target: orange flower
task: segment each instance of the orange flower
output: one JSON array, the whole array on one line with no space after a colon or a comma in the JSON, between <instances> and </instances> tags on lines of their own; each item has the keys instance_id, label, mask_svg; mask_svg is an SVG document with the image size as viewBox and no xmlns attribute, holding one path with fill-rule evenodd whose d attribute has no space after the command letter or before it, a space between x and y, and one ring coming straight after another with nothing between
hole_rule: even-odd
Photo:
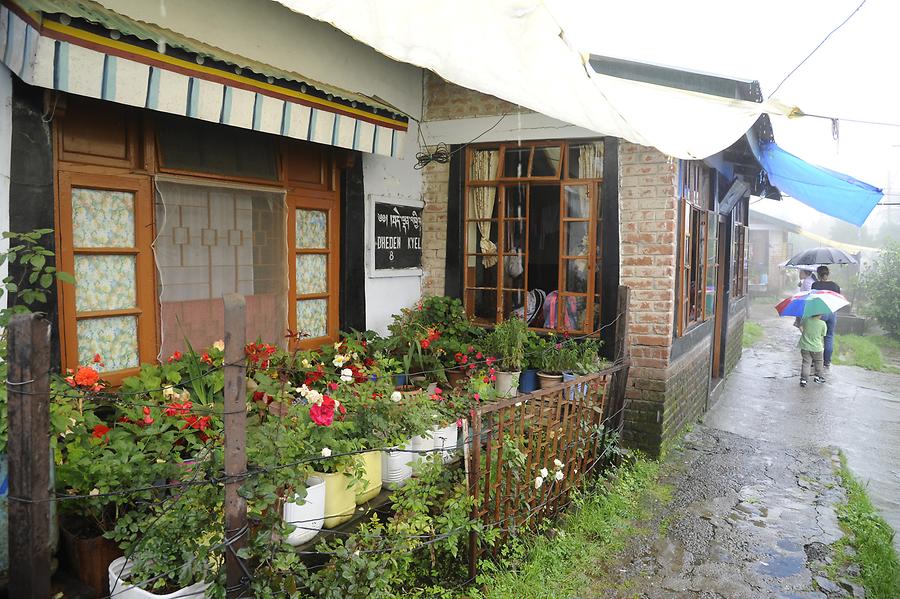
<instances>
[{"instance_id":1,"label":"orange flower","mask_svg":"<svg viewBox=\"0 0 900 599\"><path fill-rule=\"evenodd\" d=\"M88 366L79 366L74 376L74 382L78 385L84 387L92 387L99 381L99 375L97 371Z\"/></svg>"}]
</instances>

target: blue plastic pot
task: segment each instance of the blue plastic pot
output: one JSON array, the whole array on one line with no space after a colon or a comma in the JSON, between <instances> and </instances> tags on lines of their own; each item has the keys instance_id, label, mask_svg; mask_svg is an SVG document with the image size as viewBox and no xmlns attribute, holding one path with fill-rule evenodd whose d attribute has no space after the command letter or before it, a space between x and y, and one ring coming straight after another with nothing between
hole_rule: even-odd
<instances>
[{"instance_id":1,"label":"blue plastic pot","mask_svg":"<svg viewBox=\"0 0 900 599\"><path fill-rule=\"evenodd\" d=\"M522 372L519 379L519 389L521 393L530 393L538 389L537 369L529 369Z\"/></svg>"},{"instance_id":2,"label":"blue plastic pot","mask_svg":"<svg viewBox=\"0 0 900 599\"><path fill-rule=\"evenodd\" d=\"M393 376L394 385L398 387L407 385L407 380L408 378L406 374L397 374Z\"/></svg>"}]
</instances>

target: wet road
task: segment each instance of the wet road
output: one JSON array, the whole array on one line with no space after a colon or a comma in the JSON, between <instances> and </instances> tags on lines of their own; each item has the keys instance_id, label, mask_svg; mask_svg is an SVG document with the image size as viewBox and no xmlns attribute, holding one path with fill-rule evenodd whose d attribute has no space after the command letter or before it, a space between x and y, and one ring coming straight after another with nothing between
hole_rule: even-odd
<instances>
[{"instance_id":1,"label":"wet road","mask_svg":"<svg viewBox=\"0 0 900 599\"><path fill-rule=\"evenodd\" d=\"M704 425L753 439L791 447L808 449L835 446L843 450L855 475L867 484L872 501L896 531L900 531L900 375L865 371L856 367L833 365L824 385L811 383L804 389L799 387L800 356L797 347L799 332L792 325L792 319L776 317L771 307L757 305L752 308L751 319L763 325L766 335L753 347L745 350L737 368L725 381L722 395L704 419ZM900 533L895 538L895 545L900 551Z\"/></svg>"}]
</instances>

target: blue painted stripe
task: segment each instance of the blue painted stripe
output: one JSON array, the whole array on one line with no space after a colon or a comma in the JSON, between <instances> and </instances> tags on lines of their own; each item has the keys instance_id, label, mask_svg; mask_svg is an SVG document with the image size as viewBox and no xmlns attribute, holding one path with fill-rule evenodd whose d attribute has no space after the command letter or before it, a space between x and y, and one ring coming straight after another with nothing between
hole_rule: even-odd
<instances>
[{"instance_id":1,"label":"blue painted stripe","mask_svg":"<svg viewBox=\"0 0 900 599\"><path fill-rule=\"evenodd\" d=\"M313 134L315 130L315 126L317 115L317 110L311 107L310 112L310 118L308 128L307 136L306 140L313 140Z\"/></svg>"},{"instance_id":2,"label":"blue painted stripe","mask_svg":"<svg viewBox=\"0 0 900 599\"><path fill-rule=\"evenodd\" d=\"M232 89L227 86L223 86L223 101L220 116L220 123L228 125L231 117L232 99Z\"/></svg>"},{"instance_id":3,"label":"blue painted stripe","mask_svg":"<svg viewBox=\"0 0 900 599\"><path fill-rule=\"evenodd\" d=\"M68 91L68 74L69 52L69 46L68 42L56 41L54 55L54 76L53 78L54 88L61 91Z\"/></svg>"},{"instance_id":4,"label":"blue painted stripe","mask_svg":"<svg viewBox=\"0 0 900 599\"><path fill-rule=\"evenodd\" d=\"M0 3L0 23L5 23L8 32L10 16L10 11L4 6ZM0 43L2 43L2 51L3 59L5 62L6 55L6 51L8 43L4 38Z\"/></svg>"},{"instance_id":5,"label":"blue painted stripe","mask_svg":"<svg viewBox=\"0 0 900 599\"><path fill-rule=\"evenodd\" d=\"M258 93L256 93L254 99L253 113L252 122L252 130L260 130L261 114L262 110L263 100L262 96Z\"/></svg>"},{"instance_id":6,"label":"blue painted stripe","mask_svg":"<svg viewBox=\"0 0 900 599\"><path fill-rule=\"evenodd\" d=\"M158 105L160 78L160 73L158 68L151 66L149 68L148 78L147 99L146 97L145 107L149 109L156 109Z\"/></svg>"},{"instance_id":7,"label":"blue painted stripe","mask_svg":"<svg viewBox=\"0 0 900 599\"><path fill-rule=\"evenodd\" d=\"M358 149L359 139L360 121L355 119L354 124L354 131L353 136L352 149L356 150Z\"/></svg>"},{"instance_id":8,"label":"blue painted stripe","mask_svg":"<svg viewBox=\"0 0 900 599\"><path fill-rule=\"evenodd\" d=\"M104 58L101 99L114 101L116 97L117 57L105 54Z\"/></svg>"},{"instance_id":9,"label":"blue painted stripe","mask_svg":"<svg viewBox=\"0 0 900 599\"><path fill-rule=\"evenodd\" d=\"M288 136L290 131L291 117L291 103L286 100L283 104L281 127L280 126L281 135Z\"/></svg>"},{"instance_id":10,"label":"blue painted stripe","mask_svg":"<svg viewBox=\"0 0 900 599\"><path fill-rule=\"evenodd\" d=\"M196 78L192 77L189 80L186 107L186 114L190 117L197 117L198 115L199 98L200 88L199 82Z\"/></svg>"},{"instance_id":11,"label":"blue painted stripe","mask_svg":"<svg viewBox=\"0 0 900 599\"><path fill-rule=\"evenodd\" d=\"M337 146L338 144L339 133L340 125L340 115L335 114L334 116L333 125L331 145Z\"/></svg>"},{"instance_id":12,"label":"blue painted stripe","mask_svg":"<svg viewBox=\"0 0 900 599\"><path fill-rule=\"evenodd\" d=\"M11 51L12 51L12 43L14 32L14 19L11 11L7 11L8 17L7 21L6 42L6 46L4 52L3 62L8 64Z\"/></svg>"},{"instance_id":13,"label":"blue painted stripe","mask_svg":"<svg viewBox=\"0 0 900 599\"><path fill-rule=\"evenodd\" d=\"M28 59L38 33L30 26L26 24L25 39L23 50L22 63L18 72L19 77L24 79L23 73L31 66L31 61Z\"/></svg>"}]
</instances>

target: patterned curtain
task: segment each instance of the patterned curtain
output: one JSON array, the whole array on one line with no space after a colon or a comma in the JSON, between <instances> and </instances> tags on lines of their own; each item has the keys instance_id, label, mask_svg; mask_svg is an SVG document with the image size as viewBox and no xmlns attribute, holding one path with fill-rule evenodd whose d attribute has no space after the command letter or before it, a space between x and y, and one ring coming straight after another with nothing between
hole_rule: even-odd
<instances>
[{"instance_id":1,"label":"patterned curtain","mask_svg":"<svg viewBox=\"0 0 900 599\"><path fill-rule=\"evenodd\" d=\"M475 151L473 154L471 175L473 179L482 180L496 180L499 161L497 151ZM493 213L497 189L493 187L472 187L473 198L474 218L480 219L490 219ZM496 265L498 261L496 244L490 240L491 220L485 220L478 223L478 229L481 235L480 244L480 251L484 254L492 254L483 257L483 265L486 269Z\"/></svg>"},{"instance_id":2,"label":"patterned curtain","mask_svg":"<svg viewBox=\"0 0 900 599\"><path fill-rule=\"evenodd\" d=\"M598 178L602 170L602 144L594 144L579 146L579 156L578 161L580 178Z\"/></svg>"}]
</instances>

